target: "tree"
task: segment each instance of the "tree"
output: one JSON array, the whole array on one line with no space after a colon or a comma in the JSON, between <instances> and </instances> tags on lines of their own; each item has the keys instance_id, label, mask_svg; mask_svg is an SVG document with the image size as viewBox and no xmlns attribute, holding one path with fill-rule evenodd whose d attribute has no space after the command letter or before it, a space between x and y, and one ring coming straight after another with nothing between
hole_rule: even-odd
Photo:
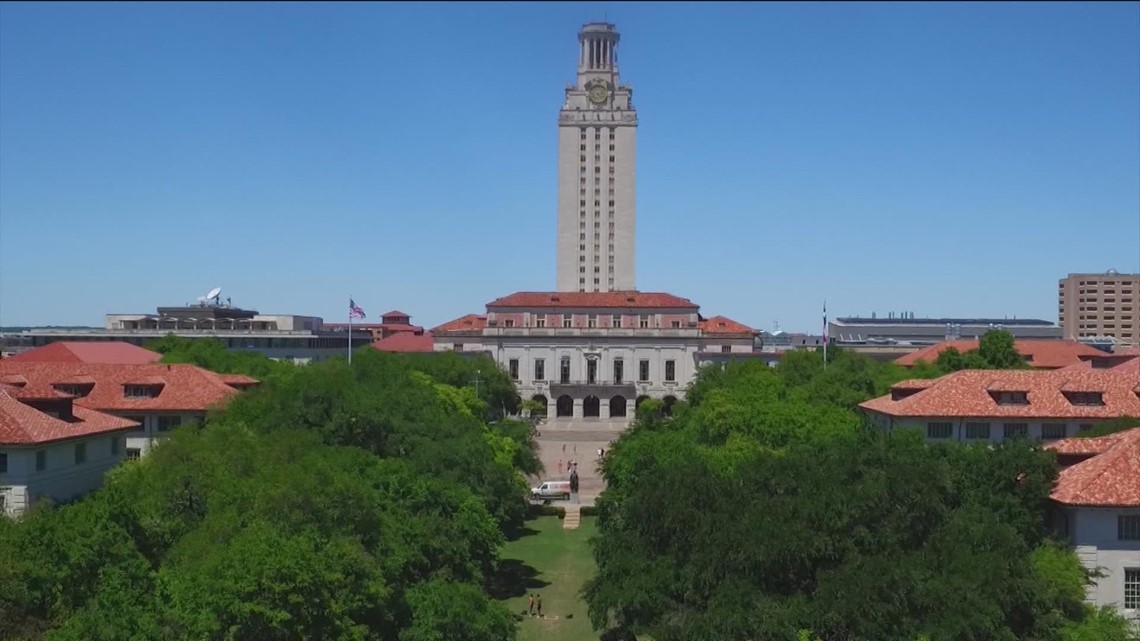
<instances>
[{"instance_id":1,"label":"tree","mask_svg":"<svg viewBox=\"0 0 1140 641\"><path fill-rule=\"evenodd\" d=\"M1014 336L1007 330L992 330L982 336L979 342L978 355L993 369L1016 369L1028 367L1026 358L1016 350Z\"/></svg>"}]
</instances>

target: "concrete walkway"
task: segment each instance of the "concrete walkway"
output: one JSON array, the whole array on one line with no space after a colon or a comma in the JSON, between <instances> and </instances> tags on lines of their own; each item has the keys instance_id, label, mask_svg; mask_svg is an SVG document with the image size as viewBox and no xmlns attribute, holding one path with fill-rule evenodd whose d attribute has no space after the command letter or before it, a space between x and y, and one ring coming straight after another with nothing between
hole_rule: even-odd
<instances>
[{"instance_id":1,"label":"concrete walkway","mask_svg":"<svg viewBox=\"0 0 1140 641\"><path fill-rule=\"evenodd\" d=\"M541 434L538 438L539 456L546 470L541 477L531 478L532 486L536 486L547 480L569 480L569 461L578 461L579 486L578 501L574 506L583 505L592 506L605 485L598 468L597 449L606 449L629 427L628 419L563 419L550 419L538 428ZM566 507L568 516L572 502L552 501L552 505Z\"/></svg>"}]
</instances>

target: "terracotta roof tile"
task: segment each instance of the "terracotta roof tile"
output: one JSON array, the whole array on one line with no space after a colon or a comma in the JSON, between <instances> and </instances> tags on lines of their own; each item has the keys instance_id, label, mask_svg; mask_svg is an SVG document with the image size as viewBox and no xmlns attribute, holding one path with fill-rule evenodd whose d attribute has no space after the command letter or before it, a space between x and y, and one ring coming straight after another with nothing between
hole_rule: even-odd
<instances>
[{"instance_id":1,"label":"terracotta roof tile","mask_svg":"<svg viewBox=\"0 0 1140 641\"><path fill-rule=\"evenodd\" d=\"M6 358L0 362L0 376L19 376L25 378L30 386L48 386L80 376L89 376L96 381L90 393L74 402L78 405L101 411L203 411L227 400L238 393L217 374L193 365L183 364L166 365L162 364L134 365L71 363L43 363L15 362ZM149 398L125 398L124 385L152 385L161 382L162 386L158 394Z\"/></svg>"},{"instance_id":2,"label":"terracotta roof tile","mask_svg":"<svg viewBox=\"0 0 1140 641\"><path fill-rule=\"evenodd\" d=\"M137 422L72 405L74 421L68 421L56 418L27 405L11 395L12 389L0 388L0 445L33 445L79 437L111 432L132 430L138 426Z\"/></svg>"},{"instance_id":3,"label":"terracotta roof tile","mask_svg":"<svg viewBox=\"0 0 1140 641\"><path fill-rule=\"evenodd\" d=\"M495 300L487 304L487 309L506 307L537 308L606 308L623 309L672 308L694 310L699 307L690 300L666 293L627 291L613 292L518 292Z\"/></svg>"},{"instance_id":4,"label":"terracotta roof tile","mask_svg":"<svg viewBox=\"0 0 1140 641\"><path fill-rule=\"evenodd\" d=\"M1140 374L1089 369L1080 371L1070 370L963 370L936 379L924 389L896 400L889 394L860 404L863 409L891 416L927 417L1054 418L1093 418L1108 419L1123 416L1140 416L1140 397L1136 390L1140 381ZM1062 392L1065 388L1102 392L1103 405L1074 405ZM999 405L990 392L1027 392L1028 405ZM895 385L892 390L914 389Z\"/></svg>"},{"instance_id":5,"label":"terracotta roof tile","mask_svg":"<svg viewBox=\"0 0 1140 641\"><path fill-rule=\"evenodd\" d=\"M241 374L216 374L223 382L232 387L243 388L253 386L260 384L260 380Z\"/></svg>"},{"instance_id":6,"label":"terracotta roof tile","mask_svg":"<svg viewBox=\"0 0 1140 641\"><path fill-rule=\"evenodd\" d=\"M1020 339L1013 342L1017 351L1028 358L1030 366L1040 369L1053 369L1069 366L1097 356L1108 356L1105 352L1076 341ZM945 341L896 358L895 363L907 367L915 365L919 360L933 363L942 351L953 348L963 353L978 348L979 340L966 339Z\"/></svg>"},{"instance_id":7,"label":"terracotta roof tile","mask_svg":"<svg viewBox=\"0 0 1140 641\"><path fill-rule=\"evenodd\" d=\"M397 310L392 310L382 315L381 318L384 319L392 317L401 317L410 318L410 315L401 311Z\"/></svg>"},{"instance_id":8,"label":"terracotta roof tile","mask_svg":"<svg viewBox=\"0 0 1140 641\"><path fill-rule=\"evenodd\" d=\"M758 333L757 330L723 316L718 315L707 319L702 319L698 325L703 334L745 334L754 335Z\"/></svg>"},{"instance_id":9,"label":"terracotta roof tile","mask_svg":"<svg viewBox=\"0 0 1140 641\"><path fill-rule=\"evenodd\" d=\"M1044 449L1055 451L1059 454L1073 454L1077 455L1086 454L1093 455L1102 453L1114 444L1125 433L1123 431L1100 437L1088 438L1069 438L1057 440L1045 445Z\"/></svg>"},{"instance_id":10,"label":"terracotta roof tile","mask_svg":"<svg viewBox=\"0 0 1140 641\"><path fill-rule=\"evenodd\" d=\"M403 332L397 333L372 343L375 349L386 352L434 352L434 344L431 333L418 334Z\"/></svg>"},{"instance_id":11,"label":"terracotta roof tile","mask_svg":"<svg viewBox=\"0 0 1140 641\"><path fill-rule=\"evenodd\" d=\"M1140 427L1117 434L1104 450L1091 458L1060 471L1051 499L1057 502L1068 505L1111 507L1140 507Z\"/></svg>"},{"instance_id":12,"label":"terracotta roof tile","mask_svg":"<svg viewBox=\"0 0 1140 641\"><path fill-rule=\"evenodd\" d=\"M469 314L457 319L450 321L432 329L430 333L457 332L481 332L487 325L487 319L486 315Z\"/></svg>"},{"instance_id":13,"label":"terracotta roof tile","mask_svg":"<svg viewBox=\"0 0 1140 641\"><path fill-rule=\"evenodd\" d=\"M59 362L82 363L124 364L136 364L157 363L161 358L161 354L121 341L60 341L22 352L6 359L17 362Z\"/></svg>"}]
</instances>

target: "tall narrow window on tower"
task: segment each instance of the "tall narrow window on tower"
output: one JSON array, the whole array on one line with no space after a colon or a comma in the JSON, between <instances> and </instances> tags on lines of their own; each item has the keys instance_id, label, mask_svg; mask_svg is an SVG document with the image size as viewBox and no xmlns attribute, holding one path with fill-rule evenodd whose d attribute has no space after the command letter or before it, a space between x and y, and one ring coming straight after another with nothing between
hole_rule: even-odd
<instances>
[{"instance_id":1,"label":"tall narrow window on tower","mask_svg":"<svg viewBox=\"0 0 1140 641\"><path fill-rule=\"evenodd\" d=\"M636 220L635 173L637 115L632 103L632 89L620 81L617 52L620 36L613 24L602 22L585 24L578 33L579 52L576 82L565 90L564 102L559 115L557 262L557 290L562 291L623 291L635 289L635 224ZM595 222L595 233L582 238L580 222L591 211ZM587 273L607 272L607 278L582 279L582 266ZM583 199L586 177L591 175L592 198ZM600 234L600 221L605 218L609 233L604 240ZM588 154L587 144L593 139L593 154ZM607 181L604 195L602 189L603 174Z\"/></svg>"}]
</instances>

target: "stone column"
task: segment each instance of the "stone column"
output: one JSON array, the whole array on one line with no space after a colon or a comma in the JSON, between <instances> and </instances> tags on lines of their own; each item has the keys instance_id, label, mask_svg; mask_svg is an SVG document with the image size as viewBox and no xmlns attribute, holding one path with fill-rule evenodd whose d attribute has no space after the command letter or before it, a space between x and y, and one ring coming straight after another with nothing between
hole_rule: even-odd
<instances>
[{"instance_id":1,"label":"stone column","mask_svg":"<svg viewBox=\"0 0 1140 641\"><path fill-rule=\"evenodd\" d=\"M604 419L611 418L611 414L610 401L608 398L603 398L599 397L599 418Z\"/></svg>"},{"instance_id":2,"label":"stone column","mask_svg":"<svg viewBox=\"0 0 1140 641\"><path fill-rule=\"evenodd\" d=\"M583 399L577 398L573 400L573 410L572 414L573 418L580 419L584 418L584 412Z\"/></svg>"}]
</instances>

